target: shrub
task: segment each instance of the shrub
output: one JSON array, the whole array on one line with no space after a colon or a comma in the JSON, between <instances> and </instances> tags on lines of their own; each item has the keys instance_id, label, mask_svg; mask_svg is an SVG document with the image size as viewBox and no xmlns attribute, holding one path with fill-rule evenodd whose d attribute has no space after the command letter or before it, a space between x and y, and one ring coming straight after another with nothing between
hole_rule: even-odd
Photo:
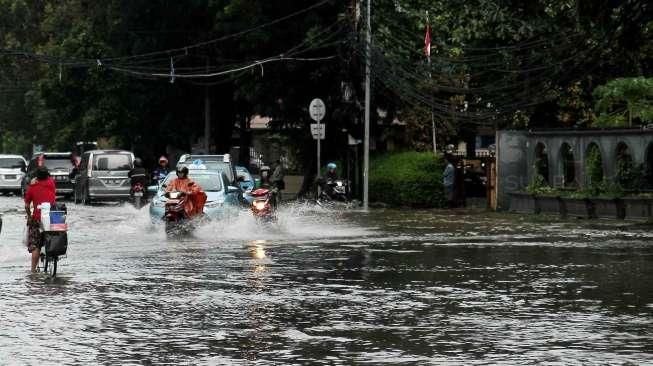
<instances>
[{"instance_id":1,"label":"shrub","mask_svg":"<svg viewBox=\"0 0 653 366\"><path fill-rule=\"evenodd\" d=\"M549 186L546 182L543 176L539 174L536 174L533 179L533 180L526 188L526 192L535 196L555 196L559 195L558 190Z\"/></svg>"},{"instance_id":2,"label":"shrub","mask_svg":"<svg viewBox=\"0 0 653 366\"><path fill-rule=\"evenodd\" d=\"M378 156L370 161L369 187L370 191L370 200L396 206L429 207L443 207L445 202L442 181L442 175L445 165L443 159L428 152L404 152Z\"/></svg>"},{"instance_id":3,"label":"shrub","mask_svg":"<svg viewBox=\"0 0 653 366\"><path fill-rule=\"evenodd\" d=\"M589 186L593 187L602 182L603 178L603 174L602 159L600 151L597 145L592 144L588 150L587 155L585 173L588 178L588 182Z\"/></svg>"}]
</instances>

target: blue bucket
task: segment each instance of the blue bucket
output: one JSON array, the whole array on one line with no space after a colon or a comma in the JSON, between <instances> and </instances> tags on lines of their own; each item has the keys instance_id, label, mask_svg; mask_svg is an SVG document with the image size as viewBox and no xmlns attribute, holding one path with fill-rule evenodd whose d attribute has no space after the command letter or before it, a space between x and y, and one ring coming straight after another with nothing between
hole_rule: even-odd
<instances>
[{"instance_id":1,"label":"blue bucket","mask_svg":"<svg viewBox=\"0 0 653 366\"><path fill-rule=\"evenodd\" d=\"M50 214L50 223L53 224L64 224L65 222L65 212L61 211L51 211Z\"/></svg>"}]
</instances>

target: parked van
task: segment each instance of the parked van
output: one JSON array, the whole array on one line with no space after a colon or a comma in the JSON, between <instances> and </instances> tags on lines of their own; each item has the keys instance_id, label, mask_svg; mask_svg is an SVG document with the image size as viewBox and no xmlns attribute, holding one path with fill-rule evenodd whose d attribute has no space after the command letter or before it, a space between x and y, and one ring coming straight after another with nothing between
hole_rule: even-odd
<instances>
[{"instance_id":1,"label":"parked van","mask_svg":"<svg viewBox=\"0 0 653 366\"><path fill-rule=\"evenodd\" d=\"M82 154L79 170L79 173L76 178L74 194L74 199L76 203L80 202L84 204L88 204L92 201L97 200L124 200L129 199L131 186L128 173L133 167L134 156L130 151L116 150L91 150Z\"/></svg>"},{"instance_id":2,"label":"parked van","mask_svg":"<svg viewBox=\"0 0 653 366\"><path fill-rule=\"evenodd\" d=\"M26 172L27 162L21 155L0 155L0 192L5 193L12 192L17 195L21 193L21 182Z\"/></svg>"},{"instance_id":3,"label":"parked van","mask_svg":"<svg viewBox=\"0 0 653 366\"><path fill-rule=\"evenodd\" d=\"M41 164L48 168L50 175L55 183L57 195L71 196L73 192L73 186L69 176L73 168L73 164L71 160L72 152L41 152L33 155L29 162L26 175L23 178L21 188L24 195L30 182L35 178L36 170Z\"/></svg>"}]
</instances>

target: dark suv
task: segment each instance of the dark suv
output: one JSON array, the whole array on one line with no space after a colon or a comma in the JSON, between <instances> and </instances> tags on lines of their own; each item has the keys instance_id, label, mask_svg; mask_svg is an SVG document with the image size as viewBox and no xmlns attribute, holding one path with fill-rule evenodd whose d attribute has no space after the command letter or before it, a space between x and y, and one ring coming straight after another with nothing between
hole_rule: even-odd
<instances>
[{"instance_id":1,"label":"dark suv","mask_svg":"<svg viewBox=\"0 0 653 366\"><path fill-rule=\"evenodd\" d=\"M44 164L48 169L52 178L55 182L57 196L58 195L72 196L73 192L73 185L70 179L70 174L73 168L70 152L44 152L35 154L33 156L30 160L27 168L27 172L21 183L21 190L24 196L24 194L30 181L35 178L35 172L38 165L37 161L42 155Z\"/></svg>"}]
</instances>

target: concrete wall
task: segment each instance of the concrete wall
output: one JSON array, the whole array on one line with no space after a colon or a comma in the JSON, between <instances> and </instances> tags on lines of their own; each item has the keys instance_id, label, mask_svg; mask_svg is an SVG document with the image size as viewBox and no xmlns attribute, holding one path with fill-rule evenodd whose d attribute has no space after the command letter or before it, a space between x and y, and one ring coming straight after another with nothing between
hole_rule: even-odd
<instances>
[{"instance_id":1,"label":"concrete wall","mask_svg":"<svg viewBox=\"0 0 653 366\"><path fill-rule=\"evenodd\" d=\"M623 143L627 145L635 167L642 164L645 168L653 164L648 157L649 151L653 151L653 130L627 129L629 130L585 130L517 131L497 131L497 197L499 209L509 209L509 193L525 189L535 173L533 168L536 157L536 146L540 143L546 147L548 158L549 175L548 180L552 186L559 188L566 184L584 188L588 183L588 179L585 175L585 165L588 148L593 142L597 145L601 153L604 178L611 180L616 177L617 153L619 144ZM561 150L565 143L569 145L573 154L574 182L565 182L563 170L564 166L561 154Z\"/></svg>"},{"instance_id":2,"label":"concrete wall","mask_svg":"<svg viewBox=\"0 0 653 366\"><path fill-rule=\"evenodd\" d=\"M588 185L588 179L585 175L585 167L588 148L592 143L597 145L601 153L604 177L610 180L616 178L617 154L619 143L627 145L635 167L641 164L646 166L648 149L653 145L653 131L647 130L591 130L589 131L546 131L529 133L529 140L531 144L528 163L532 163L534 158L534 149L537 143L542 143L547 147L549 166L549 181L555 187L563 187L563 170L560 152L562 147L565 143L570 145L574 154L575 180L575 186L582 187ZM532 169L529 173L529 178L533 174Z\"/></svg>"}]
</instances>

